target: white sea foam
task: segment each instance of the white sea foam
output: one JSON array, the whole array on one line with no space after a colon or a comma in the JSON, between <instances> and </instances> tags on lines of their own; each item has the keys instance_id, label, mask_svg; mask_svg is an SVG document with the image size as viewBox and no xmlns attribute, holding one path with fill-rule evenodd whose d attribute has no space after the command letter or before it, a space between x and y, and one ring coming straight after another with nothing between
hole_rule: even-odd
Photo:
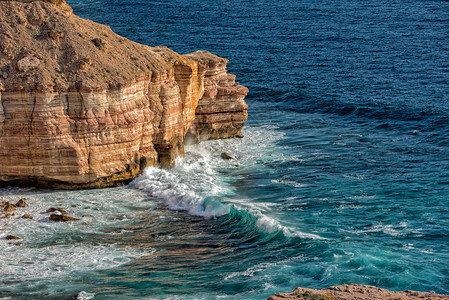
<instances>
[{"instance_id":1,"label":"white sea foam","mask_svg":"<svg viewBox=\"0 0 449 300\"><path fill-rule=\"evenodd\" d=\"M83 291L81 291L77 296L76 300L89 300L94 299L95 293L90 293Z\"/></svg>"},{"instance_id":2,"label":"white sea foam","mask_svg":"<svg viewBox=\"0 0 449 300\"><path fill-rule=\"evenodd\" d=\"M388 235L396 237L400 236L404 236L411 233L420 233L422 229L415 229L409 228L407 222L401 222L395 225L393 224L384 224L380 223L374 224L370 227L365 229L355 229L351 230L339 229L339 231L346 232L354 234L359 234L374 233L381 232Z\"/></svg>"},{"instance_id":3,"label":"white sea foam","mask_svg":"<svg viewBox=\"0 0 449 300\"><path fill-rule=\"evenodd\" d=\"M304 255L300 255L298 256L279 261L271 263L264 262L250 267L244 271L238 272L234 272L227 275L224 279L225 281L233 279L233 278L242 279L242 277L254 277L257 273L264 272L265 276L269 276L272 274L279 274L280 270L289 268L296 265L300 261L304 261ZM268 271L273 270L273 269L277 270L273 273Z\"/></svg>"},{"instance_id":4,"label":"white sea foam","mask_svg":"<svg viewBox=\"0 0 449 300\"><path fill-rule=\"evenodd\" d=\"M279 179L275 179L270 182L275 183L281 184L298 188L305 187L309 186L306 184L300 183L293 180Z\"/></svg>"},{"instance_id":5,"label":"white sea foam","mask_svg":"<svg viewBox=\"0 0 449 300\"><path fill-rule=\"evenodd\" d=\"M83 272L113 268L128 263L137 258L144 256L150 256L154 253L154 249L147 249L118 246L110 242L89 241L89 235L109 235L113 236L115 232L108 233L107 229L120 229L128 225L130 221L138 217L142 210L151 215L157 203L150 201L144 193L124 187L101 190L65 191L51 191L27 189L7 188L0 189L0 197L13 203L24 196L27 200L26 208L16 208L14 217L0 219L0 266L0 282L9 282L8 288L20 288L20 282L27 280L32 285L33 280L57 280ZM76 222L59 223L49 222L48 218L50 214L45 211L51 207L60 207L68 211L69 215L81 219ZM20 236L21 240L9 241L4 238L8 235ZM34 219L21 219L24 213L30 214ZM122 234L126 234L126 230L122 230Z\"/></svg>"},{"instance_id":6,"label":"white sea foam","mask_svg":"<svg viewBox=\"0 0 449 300\"><path fill-rule=\"evenodd\" d=\"M131 186L149 193L151 196L164 202L170 209L187 211L190 215L201 216L207 218L219 216L229 213L230 206L222 203L214 197L226 192L224 186L219 183L213 171L208 163L208 153L203 154L195 160L183 159L178 158L173 169L167 170L156 167L147 168L142 175L131 183Z\"/></svg>"},{"instance_id":7,"label":"white sea foam","mask_svg":"<svg viewBox=\"0 0 449 300\"><path fill-rule=\"evenodd\" d=\"M11 245L2 239L1 243L2 251L0 253L2 281L18 281L24 278L28 280L33 279L45 279L69 275L71 273L79 271L109 269L129 262L134 258L140 257L142 255L140 251L128 248L122 249L113 246L73 245L55 245L46 247L34 248Z\"/></svg>"},{"instance_id":8,"label":"white sea foam","mask_svg":"<svg viewBox=\"0 0 449 300\"><path fill-rule=\"evenodd\" d=\"M268 232L280 231L284 233L286 237L287 236L290 237L294 237L314 239L326 239L318 235L309 233L305 233L298 230L294 230L286 226L282 225L275 219L262 214L258 214L257 226L262 229Z\"/></svg>"},{"instance_id":9,"label":"white sea foam","mask_svg":"<svg viewBox=\"0 0 449 300\"><path fill-rule=\"evenodd\" d=\"M209 141L196 145L187 146L185 158L176 158L175 167L167 170L156 167L148 167L142 175L131 183L133 187L146 192L153 197L162 201L169 209L186 211L190 214L207 218L225 215L230 211L231 205L234 205L235 209L247 211L257 217L257 227L261 230L269 232L282 231L286 236L303 238L322 239L317 235L303 232L281 225L279 221L267 214L278 203L256 202L251 199L234 197L232 186L228 182L236 179L223 177L215 170L234 167L249 168L261 168L257 164L258 159L267 160L291 160L293 157L286 157L279 151L274 151L276 142L280 141L283 137L274 126L263 126L263 128L250 128L246 130L244 139L222 140ZM231 160L225 161L219 156L222 151L230 152L239 161ZM290 181L281 183L292 185L302 186L301 184Z\"/></svg>"}]
</instances>

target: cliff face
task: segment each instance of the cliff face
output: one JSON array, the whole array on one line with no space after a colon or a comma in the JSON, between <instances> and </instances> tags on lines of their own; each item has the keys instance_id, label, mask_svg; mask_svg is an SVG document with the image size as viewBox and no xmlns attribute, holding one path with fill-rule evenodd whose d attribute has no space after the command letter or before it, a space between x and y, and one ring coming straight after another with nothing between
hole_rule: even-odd
<instances>
[{"instance_id":1,"label":"cliff face","mask_svg":"<svg viewBox=\"0 0 449 300\"><path fill-rule=\"evenodd\" d=\"M247 114L244 99L247 89L235 83L233 75L226 73L226 60L202 50L182 56L164 47L150 47L132 42L113 33L110 28L73 15L71 8L62 0L31 1L0 1L0 143L0 182L35 184L59 188L77 188L110 186L131 180L145 167L158 164L171 167L177 155L182 155L185 136L188 132L197 141L212 138L227 138L240 136Z\"/></svg>"},{"instance_id":2,"label":"cliff face","mask_svg":"<svg viewBox=\"0 0 449 300\"><path fill-rule=\"evenodd\" d=\"M235 137L242 137L242 130L247 118L247 106L244 99L248 92L247 88L235 82L235 75L227 73L226 67L228 60L214 55L206 51L196 51L185 56L205 66L206 69L204 81L204 94L199 101L196 111L196 117L188 133L190 138L196 142L211 139L217 139Z\"/></svg>"}]
</instances>

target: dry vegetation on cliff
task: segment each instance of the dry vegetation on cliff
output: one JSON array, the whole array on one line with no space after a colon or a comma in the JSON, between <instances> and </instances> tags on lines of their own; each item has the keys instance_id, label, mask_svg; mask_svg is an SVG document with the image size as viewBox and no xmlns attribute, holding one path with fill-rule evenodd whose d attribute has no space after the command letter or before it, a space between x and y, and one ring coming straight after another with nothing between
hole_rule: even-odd
<instances>
[{"instance_id":1,"label":"dry vegetation on cliff","mask_svg":"<svg viewBox=\"0 0 449 300\"><path fill-rule=\"evenodd\" d=\"M116 34L107 26L77 17L63 0L53 3L46 1L0 1L0 67L0 82L3 90L12 91L63 91L85 89L102 89L127 85L137 80L151 77L153 73L159 73L170 72L174 60L186 61L181 56L164 47L154 48L133 42Z\"/></svg>"}]
</instances>

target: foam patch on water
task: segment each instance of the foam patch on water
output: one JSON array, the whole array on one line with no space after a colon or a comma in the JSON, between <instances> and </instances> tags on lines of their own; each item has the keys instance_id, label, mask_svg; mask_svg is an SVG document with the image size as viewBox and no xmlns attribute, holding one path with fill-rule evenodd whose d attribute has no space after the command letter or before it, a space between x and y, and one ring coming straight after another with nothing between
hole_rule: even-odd
<instances>
[{"instance_id":1,"label":"foam patch on water","mask_svg":"<svg viewBox=\"0 0 449 300\"><path fill-rule=\"evenodd\" d=\"M141 256L141 253L132 249L121 249L111 246L73 245L59 245L37 248L31 248L21 247L9 244L4 240L1 241L2 251L0 253L0 260L2 261L1 272L1 282L15 281L39 279L45 279L69 275L71 273L79 271L106 269L116 267L129 262L134 258Z\"/></svg>"},{"instance_id":2,"label":"foam patch on water","mask_svg":"<svg viewBox=\"0 0 449 300\"><path fill-rule=\"evenodd\" d=\"M94 299L95 293L88 293L84 291L81 291L77 296L76 300L89 300Z\"/></svg>"},{"instance_id":3,"label":"foam patch on water","mask_svg":"<svg viewBox=\"0 0 449 300\"><path fill-rule=\"evenodd\" d=\"M293 180L279 179L275 179L271 181L272 183L281 184L297 188L309 187L308 186L307 184L300 183Z\"/></svg>"},{"instance_id":4,"label":"foam patch on water","mask_svg":"<svg viewBox=\"0 0 449 300\"><path fill-rule=\"evenodd\" d=\"M234 272L227 275L224 279L226 281L233 279L239 280L243 280L247 277L255 277L259 273L264 273L268 278L275 273L279 274L282 269L287 269L295 265L299 262L304 261L305 257L302 255L294 257L290 258L271 263L264 262L250 267L244 271L238 272ZM273 274L273 269L275 271Z\"/></svg>"},{"instance_id":5,"label":"foam patch on water","mask_svg":"<svg viewBox=\"0 0 449 300\"><path fill-rule=\"evenodd\" d=\"M148 200L148 196L136 190L124 187L99 190L61 191L53 191L33 189L4 188L0 189L0 198L14 204L21 198L26 198L26 207L18 208L12 212L16 215L9 218L0 218L0 283L8 283L8 289L19 291L24 287L20 284L25 282L28 287L34 286L36 281L60 280L68 276L75 277L80 273L114 268L130 262L144 256L150 256L154 253L154 249L138 247L124 247L116 243L121 240L117 233L126 234L125 227L137 219L141 213L145 213L145 218L152 214L157 203ZM69 216L81 219L75 222L57 223L49 221L50 213L45 212L51 207L61 208L67 211ZM20 236L21 240L5 240L6 235ZM26 219L20 218L25 214L30 214L34 219ZM0 286L0 291L7 288Z\"/></svg>"},{"instance_id":6,"label":"foam patch on water","mask_svg":"<svg viewBox=\"0 0 449 300\"><path fill-rule=\"evenodd\" d=\"M409 228L408 223L406 222L401 222L395 225L389 224L381 224L383 223L374 224L370 227L365 229L357 229L349 230L341 229L338 231L346 232L354 234L361 234L378 233L382 232L383 233L394 237L405 236L409 234L417 234L421 233L422 229L418 228L418 229Z\"/></svg>"}]
</instances>

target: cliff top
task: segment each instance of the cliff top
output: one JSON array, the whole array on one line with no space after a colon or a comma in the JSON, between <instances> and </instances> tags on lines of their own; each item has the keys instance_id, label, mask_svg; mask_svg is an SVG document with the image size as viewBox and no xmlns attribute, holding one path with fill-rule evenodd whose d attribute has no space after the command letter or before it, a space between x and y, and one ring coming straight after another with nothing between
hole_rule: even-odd
<instances>
[{"instance_id":1,"label":"cliff top","mask_svg":"<svg viewBox=\"0 0 449 300\"><path fill-rule=\"evenodd\" d=\"M166 47L150 47L133 42L116 34L107 26L83 19L74 15L70 6L63 0L20 0L10 1L0 0L0 85L0 91L27 91L31 90L50 91L61 91L85 89L90 90L118 87L146 77L156 77L167 72L172 64L179 60L189 61Z\"/></svg>"},{"instance_id":2,"label":"cliff top","mask_svg":"<svg viewBox=\"0 0 449 300\"><path fill-rule=\"evenodd\" d=\"M10 2L16 2L29 3L33 2L40 1L51 4L59 8L67 11L68 12L72 12L72 11L71 7L67 4L65 0L0 0L1 3L1 1Z\"/></svg>"}]
</instances>

